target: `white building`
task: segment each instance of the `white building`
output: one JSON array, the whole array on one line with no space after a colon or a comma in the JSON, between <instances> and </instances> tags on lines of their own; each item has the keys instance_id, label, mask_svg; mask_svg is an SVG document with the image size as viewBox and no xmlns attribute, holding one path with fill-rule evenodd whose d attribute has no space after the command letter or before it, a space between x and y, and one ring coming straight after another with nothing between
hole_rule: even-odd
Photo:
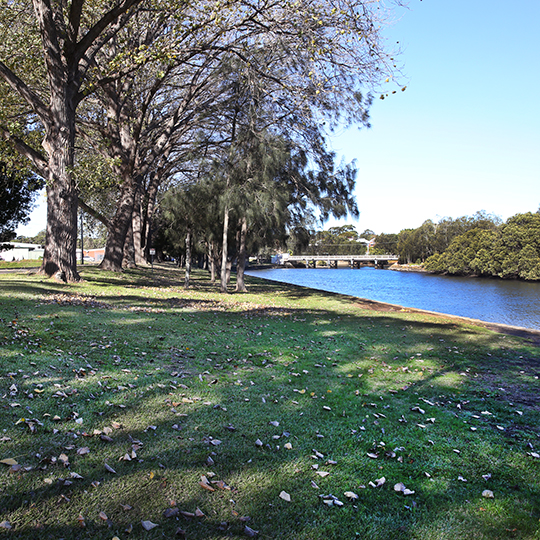
<instances>
[{"instance_id":1,"label":"white building","mask_svg":"<svg viewBox=\"0 0 540 540\"><path fill-rule=\"evenodd\" d=\"M9 242L4 244L10 245L10 249L0 251L0 260L10 261L31 260L37 260L43 257L44 249L42 245L25 243Z\"/></svg>"}]
</instances>

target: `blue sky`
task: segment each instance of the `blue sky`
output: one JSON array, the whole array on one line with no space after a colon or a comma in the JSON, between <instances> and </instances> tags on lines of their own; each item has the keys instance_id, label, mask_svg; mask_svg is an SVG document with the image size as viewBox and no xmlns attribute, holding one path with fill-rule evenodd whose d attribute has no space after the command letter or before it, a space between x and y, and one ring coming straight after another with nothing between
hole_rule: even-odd
<instances>
[{"instance_id":1,"label":"blue sky","mask_svg":"<svg viewBox=\"0 0 540 540\"><path fill-rule=\"evenodd\" d=\"M506 219L519 212L537 211L540 205L540 103L538 98L540 83L540 1L528 0L515 4L496 0L411 0L407 8L395 12L396 22L385 31L389 45L401 46L402 83L407 85L406 92L398 92L383 101L376 99L371 111L371 130L351 130L333 139L333 149L347 160L357 159L358 172L356 196L361 215L355 225L359 231L369 228L378 233L389 233L420 226L425 220L470 215L482 209Z\"/></svg>"},{"instance_id":2,"label":"blue sky","mask_svg":"<svg viewBox=\"0 0 540 540\"><path fill-rule=\"evenodd\" d=\"M332 148L347 161L357 160L358 172L356 196L361 215L357 222L349 219L340 223L354 223L360 232L368 228L378 233L390 233L419 226L427 219L437 219L447 216L455 218L484 210L505 219L519 212L537 211L540 206L540 34L540 1L533 0L511 3L498 0L410 0L407 8L393 10L394 23L383 31L390 48L401 47L399 59L403 74L398 81L408 87L383 100L376 99L371 111L371 129L351 130L332 139ZM21 234L32 235L45 228L45 205L42 201L28 226L18 229ZM397 87L389 83L389 91Z\"/></svg>"}]
</instances>

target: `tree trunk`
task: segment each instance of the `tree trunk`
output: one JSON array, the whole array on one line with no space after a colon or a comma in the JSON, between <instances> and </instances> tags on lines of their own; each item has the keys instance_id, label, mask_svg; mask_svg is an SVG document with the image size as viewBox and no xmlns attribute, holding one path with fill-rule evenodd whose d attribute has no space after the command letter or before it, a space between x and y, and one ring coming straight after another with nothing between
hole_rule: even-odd
<instances>
[{"instance_id":1,"label":"tree trunk","mask_svg":"<svg viewBox=\"0 0 540 540\"><path fill-rule=\"evenodd\" d=\"M226 205L224 213L223 229L222 248L221 280L220 281L220 290L223 294L227 292L227 286L228 282L227 275L228 249L228 239L229 217L229 209Z\"/></svg>"},{"instance_id":2,"label":"tree trunk","mask_svg":"<svg viewBox=\"0 0 540 540\"><path fill-rule=\"evenodd\" d=\"M49 276L53 276L63 281L72 282L81 281L77 270L76 253L77 231L78 196L77 188L69 173L74 163L75 115L74 107L70 106L70 100L66 91L59 95L53 95L51 99L51 115L53 119L53 125L49 126L43 142L43 146L48 155L47 208L47 221L45 247L41 272Z\"/></svg>"},{"instance_id":3,"label":"tree trunk","mask_svg":"<svg viewBox=\"0 0 540 540\"><path fill-rule=\"evenodd\" d=\"M131 226L133 238L134 258L134 264L137 265L146 264L146 259L144 255L143 244L143 236L142 209L140 189L137 192L133 209Z\"/></svg>"},{"instance_id":4,"label":"tree trunk","mask_svg":"<svg viewBox=\"0 0 540 540\"><path fill-rule=\"evenodd\" d=\"M135 198L136 188L136 183L135 179L128 179L123 183L121 192L115 215L111 221L108 232L104 258L99 267L102 269L117 272L122 271L122 267L124 247L127 234L130 227Z\"/></svg>"},{"instance_id":5,"label":"tree trunk","mask_svg":"<svg viewBox=\"0 0 540 540\"><path fill-rule=\"evenodd\" d=\"M145 261L149 261L149 254L148 250L150 249L152 240L152 226L153 218L156 206L156 199L160 181L160 175L156 172L152 172L149 183L146 190L145 202L146 208L144 208L144 215L145 217L143 223L142 239L143 257Z\"/></svg>"},{"instance_id":6,"label":"tree trunk","mask_svg":"<svg viewBox=\"0 0 540 540\"><path fill-rule=\"evenodd\" d=\"M246 263L246 247L247 225L247 220L244 215L241 220L241 226L239 238L238 256L237 263L237 271L236 292L247 292L244 279L244 274Z\"/></svg>"},{"instance_id":7,"label":"tree trunk","mask_svg":"<svg viewBox=\"0 0 540 540\"><path fill-rule=\"evenodd\" d=\"M124 249L122 265L123 268L136 268L135 259L135 255L134 238L132 226L130 226L128 230L124 244Z\"/></svg>"},{"instance_id":8,"label":"tree trunk","mask_svg":"<svg viewBox=\"0 0 540 540\"><path fill-rule=\"evenodd\" d=\"M208 245L208 251L209 249L208 255L210 274L210 279L211 283L216 283L217 265L218 267L217 260L217 252L215 242L211 241Z\"/></svg>"},{"instance_id":9,"label":"tree trunk","mask_svg":"<svg viewBox=\"0 0 540 540\"><path fill-rule=\"evenodd\" d=\"M185 276L184 288L189 288L191 268L191 228L188 228L185 241L186 245L186 253Z\"/></svg>"}]
</instances>

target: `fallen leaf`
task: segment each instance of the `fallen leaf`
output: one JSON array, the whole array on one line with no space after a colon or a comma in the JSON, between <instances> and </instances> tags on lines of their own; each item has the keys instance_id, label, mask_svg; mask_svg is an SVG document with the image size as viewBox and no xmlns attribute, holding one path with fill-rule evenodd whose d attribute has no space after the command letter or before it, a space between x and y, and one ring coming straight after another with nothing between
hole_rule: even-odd
<instances>
[{"instance_id":1,"label":"fallen leaf","mask_svg":"<svg viewBox=\"0 0 540 540\"><path fill-rule=\"evenodd\" d=\"M246 525L244 529L244 534L249 537L254 537L258 535L259 533L259 531L257 531L251 528Z\"/></svg>"},{"instance_id":2,"label":"fallen leaf","mask_svg":"<svg viewBox=\"0 0 540 540\"><path fill-rule=\"evenodd\" d=\"M159 525L148 520L146 521L142 521L141 524L143 528L147 531L149 531L158 526Z\"/></svg>"},{"instance_id":3,"label":"fallen leaf","mask_svg":"<svg viewBox=\"0 0 540 540\"><path fill-rule=\"evenodd\" d=\"M176 508L168 508L163 512L163 516L166 518L169 518L178 516L180 512L178 508L174 507Z\"/></svg>"},{"instance_id":4,"label":"fallen leaf","mask_svg":"<svg viewBox=\"0 0 540 540\"><path fill-rule=\"evenodd\" d=\"M355 500L359 498L358 495L351 491L347 491L345 492L344 493L345 497L346 497L352 500Z\"/></svg>"},{"instance_id":5,"label":"fallen leaf","mask_svg":"<svg viewBox=\"0 0 540 540\"><path fill-rule=\"evenodd\" d=\"M287 492L283 491L280 492L279 497L287 502L289 502L291 501L291 497Z\"/></svg>"},{"instance_id":6,"label":"fallen leaf","mask_svg":"<svg viewBox=\"0 0 540 540\"><path fill-rule=\"evenodd\" d=\"M103 520L103 521L107 521L108 520L108 516L104 513L106 512L101 511L99 514L99 518Z\"/></svg>"},{"instance_id":7,"label":"fallen leaf","mask_svg":"<svg viewBox=\"0 0 540 540\"><path fill-rule=\"evenodd\" d=\"M255 442L255 444L257 447L261 447L263 446L263 442L259 439L258 438Z\"/></svg>"},{"instance_id":8,"label":"fallen leaf","mask_svg":"<svg viewBox=\"0 0 540 540\"><path fill-rule=\"evenodd\" d=\"M328 476L330 473L326 471L316 471L316 475L317 473L319 476L323 478Z\"/></svg>"},{"instance_id":9,"label":"fallen leaf","mask_svg":"<svg viewBox=\"0 0 540 540\"><path fill-rule=\"evenodd\" d=\"M381 478L375 480L375 482L371 482L370 480L369 485L372 487L376 487L374 488L381 487L386 482L386 478L385 477L381 477Z\"/></svg>"},{"instance_id":10,"label":"fallen leaf","mask_svg":"<svg viewBox=\"0 0 540 540\"><path fill-rule=\"evenodd\" d=\"M110 466L106 463L104 463L104 466L107 471L113 474L116 474L116 471Z\"/></svg>"},{"instance_id":11,"label":"fallen leaf","mask_svg":"<svg viewBox=\"0 0 540 540\"><path fill-rule=\"evenodd\" d=\"M7 459L0 460L0 464L1 463L8 466L18 465L17 461L11 458L7 458Z\"/></svg>"},{"instance_id":12,"label":"fallen leaf","mask_svg":"<svg viewBox=\"0 0 540 540\"><path fill-rule=\"evenodd\" d=\"M494 495L492 491L490 490L485 490L482 492L482 496L485 498L494 498Z\"/></svg>"},{"instance_id":13,"label":"fallen leaf","mask_svg":"<svg viewBox=\"0 0 540 540\"><path fill-rule=\"evenodd\" d=\"M77 454L82 456L88 454L90 451L89 447L82 447L77 450Z\"/></svg>"},{"instance_id":14,"label":"fallen leaf","mask_svg":"<svg viewBox=\"0 0 540 540\"><path fill-rule=\"evenodd\" d=\"M0 522L0 528L9 530L9 529L13 528L12 527L9 521L5 520L5 521Z\"/></svg>"},{"instance_id":15,"label":"fallen leaf","mask_svg":"<svg viewBox=\"0 0 540 540\"><path fill-rule=\"evenodd\" d=\"M205 517L205 514L197 507L195 511L195 517L200 517L198 518Z\"/></svg>"},{"instance_id":16,"label":"fallen leaf","mask_svg":"<svg viewBox=\"0 0 540 540\"><path fill-rule=\"evenodd\" d=\"M180 511L180 513L183 517L187 519L191 519L195 517L195 514L191 512L184 511Z\"/></svg>"},{"instance_id":17,"label":"fallen leaf","mask_svg":"<svg viewBox=\"0 0 540 540\"><path fill-rule=\"evenodd\" d=\"M292 444L290 443L286 443L284 446L285 449L291 450L292 448Z\"/></svg>"}]
</instances>

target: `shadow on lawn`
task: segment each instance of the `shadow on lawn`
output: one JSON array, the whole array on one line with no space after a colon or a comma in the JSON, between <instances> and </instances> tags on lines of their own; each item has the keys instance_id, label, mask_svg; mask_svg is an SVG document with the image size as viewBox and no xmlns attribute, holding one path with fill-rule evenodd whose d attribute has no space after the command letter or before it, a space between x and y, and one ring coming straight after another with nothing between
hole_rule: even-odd
<instances>
[{"instance_id":1,"label":"shadow on lawn","mask_svg":"<svg viewBox=\"0 0 540 540\"><path fill-rule=\"evenodd\" d=\"M479 399L467 407L465 390L474 374L490 369L499 380L519 379L517 371L538 366L537 354L514 338L456 325L456 320L410 320L410 314L372 312L346 313L323 309L279 309L274 313L258 306L233 306L216 320L212 301L148 298L133 293L129 302L156 308L167 305L168 313L135 313L129 322L122 320L124 309L88 312L83 306L43 306L43 310L86 323L94 318L140 347L151 334L163 336L153 360L160 369L144 381L143 373L151 368L143 358L130 358L131 370L138 372L142 396L129 389L100 388L101 394L92 399L97 387L55 403L64 415L89 408L84 429L101 429L115 420L127 426L114 431L110 444L97 438L44 432L17 445L17 456L69 454L71 467L49 466L46 473L65 480L71 470L85 477L67 486L61 482L29 488L34 471L11 477L0 498L3 514L13 516L13 538L92 538L125 537L124 528L133 523L133 538L172 537L179 525L188 531L188 538L244 538L242 516L257 516L246 525L260 532L262 538L318 539L323 538L488 538L532 537L540 514L538 485L520 481L528 474L516 456L524 452L525 439L516 441L517 451L501 451L507 443L490 421L480 423L481 438L472 434L462 422L491 404ZM87 358L71 362L98 364L101 380L109 381L121 367L112 363L113 350L87 350ZM480 496L486 481L472 476L467 483L456 480L457 474L478 474L478 460L484 459L499 490L494 504ZM421 429L411 406L429 407L421 399L441 403L427 413L437 416L437 422ZM326 506L318 495L331 493L342 500L345 489L358 493L361 498L340 508ZM182 511L194 512L198 506L207 516L200 519L162 518L172 499ZM210 470L233 489L210 492L199 486L199 479ZM191 302L193 324L174 334L175 316L185 315L185 301ZM9 309L34 310L35 301L5 298L1 302ZM430 439L437 445L452 444L459 439L461 453L432 454ZM137 454L143 461L119 461L136 439L144 443ZM403 463L385 455L379 444L383 438L391 448L402 447ZM432 372L414 373L419 347L423 359L437 364ZM393 491L393 484L402 481L418 492L411 499ZM102 338L103 328L88 329L77 350L84 350L85 342ZM294 299L310 291L280 286L272 290ZM186 341L193 344L193 358L179 358L174 351L185 348ZM20 397L20 403L42 413L47 405ZM68 370L62 385L75 387L84 384ZM155 411L152 430L138 421L149 410ZM320 485L301 500L294 496L313 481ZM381 488L359 488L384 475L388 482ZM230 349L225 348L234 331L244 340ZM149 519L160 526L146 533L139 522ZM387 376L393 386L373 388L374 381ZM326 479L318 476L311 464L332 472ZM461 377L451 386L440 383L448 375ZM84 514L88 527L78 529L77 514ZM282 490L292 494L290 504L278 497ZM87 456L76 454L81 445L91 448ZM106 457L116 473L107 472L103 464ZM315 450L325 455L321 461L310 458ZM357 366L363 377L347 378ZM185 371L185 378L171 377L173 371ZM99 519L99 512L105 512L112 524ZM377 460L365 456L373 450L380 454ZM119 504L130 504L134 510L124 511ZM56 526L59 518L73 526ZM98 297L116 304L117 297ZM396 370L408 367L399 378ZM184 403L182 397L199 399ZM434 481L424 475L431 470ZM469 368L467 377L458 373ZM20 412L10 411L14 420ZM329 458L338 464L324 464ZM291 441L292 450L283 449Z\"/></svg>"}]
</instances>

